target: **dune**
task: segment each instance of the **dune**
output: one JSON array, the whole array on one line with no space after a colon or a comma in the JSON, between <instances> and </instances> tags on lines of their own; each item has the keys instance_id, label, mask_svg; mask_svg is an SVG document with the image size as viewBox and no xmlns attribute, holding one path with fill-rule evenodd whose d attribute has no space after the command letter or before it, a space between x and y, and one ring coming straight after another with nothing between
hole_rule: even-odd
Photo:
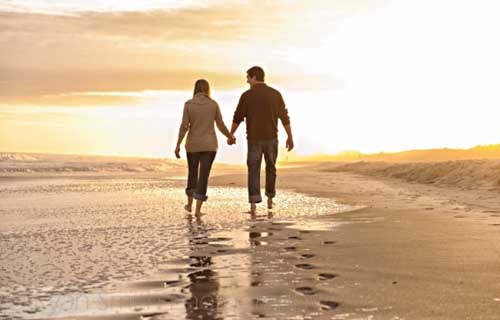
<instances>
[{"instance_id":1,"label":"dune","mask_svg":"<svg viewBox=\"0 0 500 320\"><path fill-rule=\"evenodd\" d=\"M0 153L0 173L30 173L35 172L40 173L45 172L49 172L53 173L58 172L165 172L177 167L181 166L181 163L175 160L155 158L123 157L113 156L70 155L42 154L7 153Z\"/></svg>"},{"instance_id":2,"label":"dune","mask_svg":"<svg viewBox=\"0 0 500 320\"><path fill-rule=\"evenodd\" d=\"M455 187L463 189L472 189L479 188L500 189L500 160L458 160L456 161L422 162L392 163L390 162L372 162L364 161L352 163L332 164L328 165L324 170L328 171L337 172L347 171L370 176L393 178L400 179L409 182L428 184L445 187Z\"/></svg>"},{"instance_id":3,"label":"dune","mask_svg":"<svg viewBox=\"0 0 500 320\"><path fill-rule=\"evenodd\" d=\"M281 164L293 165L297 166L314 164L320 170L328 172L350 172L363 175L382 178L394 178L408 182L463 189L468 190L479 188L491 189L496 191L500 189L500 144L480 145L467 149L452 149L448 148L420 150L411 150L392 153L383 153L366 154L356 151L346 151L333 155L314 155L302 157L292 153Z\"/></svg>"},{"instance_id":4,"label":"dune","mask_svg":"<svg viewBox=\"0 0 500 320\"><path fill-rule=\"evenodd\" d=\"M442 161L463 160L486 159L500 159L500 144L493 145L480 145L467 149L454 149L448 148L432 149L410 150L395 152L384 152L367 154L357 151L343 151L337 154L330 155L328 154L318 154L307 156L300 156L294 153L285 156L283 151L281 160L299 162L312 162L343 161L347 162L368 161L403 162L429 162Z\"/></svg>"},{"instance_id":5,"label":"dune","mask_svg":"<svg viewBox=\"0 0 500 320\"><path fill-rule=\"evenodd\" d=\"M0 162L15 161L36 161L37 159L33 156L25 154L15 153L0 153Z\"/></svg>"}]
</instances>

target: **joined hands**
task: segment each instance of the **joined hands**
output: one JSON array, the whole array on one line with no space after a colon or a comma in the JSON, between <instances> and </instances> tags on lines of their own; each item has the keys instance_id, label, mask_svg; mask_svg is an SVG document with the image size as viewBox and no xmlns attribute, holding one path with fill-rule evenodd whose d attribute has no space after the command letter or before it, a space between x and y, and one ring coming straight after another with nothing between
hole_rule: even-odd
<instances>
[{"instance_id":1,"label":"joined hands","mask_svg":"<svg viewBox=\"0 0 500 320\"><path fill-rule=\"evenodd\" d=\"M228 145L232 145L236 144L236 137L235 139L234 135L230 135L232 136L228 137L227 141Z\"/></svg>"}]
</instances>

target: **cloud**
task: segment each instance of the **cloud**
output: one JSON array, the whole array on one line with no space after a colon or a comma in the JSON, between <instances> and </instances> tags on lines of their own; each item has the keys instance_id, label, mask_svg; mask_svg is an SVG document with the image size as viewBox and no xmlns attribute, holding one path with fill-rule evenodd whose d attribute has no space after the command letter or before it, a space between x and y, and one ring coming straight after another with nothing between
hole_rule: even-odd
<instances>
[{"instance_id":1,"label":"cloud","mask_svg":"<svg viewBox=\"0 0 500 320\"><path fill-rule=\"evenodd\" d=\"M82 106L105 105L111 106L115 105L134 104L140 100L136 97L132 96L115 94L113 95L91 94L83 93L74 93L72 94L35 95L33 96L13 96L5 97L0 101L0 105L17 105L40 106Z\"/></svg>"},{"instance_id":2,"label":"cloud","mask_svg":"<svg viewBox=\"0 0 500 320\"><path fill-rule=\"evenodd\" d=\"M157 89L179 88L191 83L194 74L201 72L216 75L222 80L236 79L235 69L239 80L241 70L229 62L236 59L237 49L251 45L248 41L268 33L265 28L273 24L262 25L247 12L224 7L217 8L142 12L82 12L72 15L54 15L12 12L0 12L0 95L54 94L68 91Z\"/></svg>"},{"instance_id":3,"label":"cloud","mask_svg":"<svg viewBox=\"0 0 500 320\"><path fill-rule=\"evenodd\" d=\"M98 11L102 12L117 11L139 11L165 9L176 9L188 7L202 7L208 5L209 1L191 0L143 0L141 1L127 0L116 1L112 0L98 0L74 1L57 0L45 1L21 0L4 0L0 5L0 10L3 11L13 12L32 13L69 14L73 12L90 11Z\"/></svg>"},{"instance_id":4,"label":"cloud","mask_svg":"<svg viewBox=\"0 0 500 320\"><path fill-rule=\"evenodd\" d=\"M222 1L214 5L212 1L206 1L199 5L176 6L176 1L171 2L167 9L156 9L161 1L148 1L140 11L134 7L135 1L126 1L118 7L109 6L108 10L101 10L97 1L90 1L80 5L67 5L62 1L4 1L0 9L0 96L27 96L92 91L125 91L151 89L188 89L197 77L210 77L222 87L241 87L244 70L252 65L259 64L272 71L276 78L289 79L315 75L296 76L305 57L289 58L299 46L314 47L319 40L315 32L318 24L313 13L321 10L321 24L330 25L332 17L322 1L303 3L302 1ZM337 9L350 6L341 1ZM45 13L53 9L56 14ZM303 81L312 84L313 80Z\"/></svg>"}]
</instances>

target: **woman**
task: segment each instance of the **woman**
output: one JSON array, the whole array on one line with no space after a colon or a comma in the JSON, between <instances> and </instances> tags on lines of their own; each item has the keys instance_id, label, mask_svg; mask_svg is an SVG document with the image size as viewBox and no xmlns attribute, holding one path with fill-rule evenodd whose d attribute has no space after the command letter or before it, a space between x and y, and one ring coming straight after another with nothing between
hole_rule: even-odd
<instances>
[{"instance_id":1,"label":"woman","mask_svg":"<svg viewBox=\"0 0 500 320\"><path fill-rule=\"evenodd\" d=\"M193 98L185 103L177 144L175 151L176 157L180 159L180 146L187 131L187 138L185 146L187 153L188 169L189 171L186 191L187 199L187 203L184 208L190 213L192 210L193 198L196 199L196 216L201 215L201 207L208 197L206 196L209 176L212 164L216 155L218 145L214 125L228 138L228 142L234 143L235 139L224 124L218 104L210 98L210 92L209 83L205 80L201 79L196 81L194 89Z\"/></svg>"}]
</instances>

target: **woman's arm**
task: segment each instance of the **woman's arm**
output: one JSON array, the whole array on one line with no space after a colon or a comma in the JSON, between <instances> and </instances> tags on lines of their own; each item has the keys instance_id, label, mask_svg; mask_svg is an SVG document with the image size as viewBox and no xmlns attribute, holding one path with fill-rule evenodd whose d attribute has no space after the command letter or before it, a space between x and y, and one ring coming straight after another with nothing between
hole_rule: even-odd
<instances>
[{"instance_id":1,"label":"woman's arm","mask_svg":"<svg viewBox=\"0 0 500 320\"><path fill-rule=\"evenodd\" d=\"M223 133L229 140L234 141L235 141L235 138L234 137L227 128L223 121L222 115L221 114L220 109L218 105L216 105L216 111L215 120L217 127L221 133Z\"/></svg>"},{"instance_id":2,"label":"woman's arm","mask_svg":"<svg viewBox=\"0 0 500 320\"><path fill-rule=\"evenodd\" d=\"M179 133L176 147L175 152L176 157L180 159L180 146L186 134L189 129L189 116L187 108L187 104L184 105L183 115L181 123L179 130Z\"/></svg>"}]
</instances>

